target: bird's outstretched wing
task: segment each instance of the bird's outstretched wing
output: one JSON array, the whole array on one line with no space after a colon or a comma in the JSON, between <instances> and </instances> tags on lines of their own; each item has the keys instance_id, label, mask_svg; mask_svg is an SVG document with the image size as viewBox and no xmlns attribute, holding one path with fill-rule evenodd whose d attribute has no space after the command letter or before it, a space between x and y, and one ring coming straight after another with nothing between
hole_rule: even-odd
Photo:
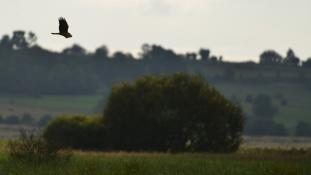
<instances>
[{"instance_id":1,"label":"bird's outstretched wing","mask_svg":"<svg viewBox=\"0 0 311 175\"><path fill-rule=\"evenodd\" d=\"M59 19L59 32L62 33L68 33L68 27L69 29L68 23L67 23L65 18L61 17Z\"/></svg>"}]
</instances>

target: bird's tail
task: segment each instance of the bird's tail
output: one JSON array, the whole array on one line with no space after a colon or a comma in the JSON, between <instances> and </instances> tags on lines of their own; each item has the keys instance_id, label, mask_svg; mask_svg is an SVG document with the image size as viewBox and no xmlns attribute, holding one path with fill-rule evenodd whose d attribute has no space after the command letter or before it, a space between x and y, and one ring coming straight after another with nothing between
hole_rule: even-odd
<instances>
[{"instance_id":1,"label":"bird's tail","mask_svg":"<svg viewBox=\"0 0 311 175\"><path fill-rule=\"evenodd\" d=\"M61 33L50 33L54 35L59 35Z\"/></svg>"}]
</instances>

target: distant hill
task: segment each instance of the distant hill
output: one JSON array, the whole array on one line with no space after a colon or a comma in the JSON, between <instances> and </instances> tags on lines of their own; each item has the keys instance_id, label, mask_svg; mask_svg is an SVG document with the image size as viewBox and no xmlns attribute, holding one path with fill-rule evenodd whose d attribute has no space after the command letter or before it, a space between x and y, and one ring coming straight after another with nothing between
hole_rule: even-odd
<instances>
[{"instance_id":1,"label":"distant hill","mask_svg":"<svg viewBox=\"0 0 311 175\"><path fill-rule=\"evenodd\" d=\"M12 36L4 35L0 41L0 103L1 115L21 114L27 112L39 117L45 114L50 114L54 115L65 112L76 113L91 113L96 110L101 111L105 102L105 98L109 92L112 85L121 81L132 80L140 76L148 74L169 74L177 72L185 72L202 76L236 104L241 106L249 121L254 115L252 109L252 101L258 94L266 94L272 99L272 103L279 111L272 120L282 124L293 134L296 126L299 121L311 122L311 58L303 63L290 48L284 58L274 51L264 51L259 57L259 63L251 62L238 63L225 61L222 56L212 55L209 49L201 49L197 52L191 52L180 54L161 46L144 44L138 58L128 53L118 52L110 53L106 46L98 47L95 52L88 52L81 46L76 44L71 47L66 48L61 52L54 52L43 48L36 44L36 35L30 32L15 31Z\"/></svg>"}]
</instances>

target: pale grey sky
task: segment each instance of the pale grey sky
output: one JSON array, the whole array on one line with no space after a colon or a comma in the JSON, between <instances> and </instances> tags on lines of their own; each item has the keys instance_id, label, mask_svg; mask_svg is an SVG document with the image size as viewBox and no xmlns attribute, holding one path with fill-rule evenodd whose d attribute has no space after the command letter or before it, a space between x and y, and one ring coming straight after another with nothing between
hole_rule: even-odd
<instances>
[{"instance_id":1,"label":"pale grey sky","mask_svg":"<svg viewBox=\"0 0 311 175\"><path fill-rule=\"evenodd\" d=\"M0 0L0 35L7 34L17 29L30 30L38 35L38 43L49 49L58 50L76 43L80 44L90 51L103 44L107 45L111 51L120 50L136 54L143 43L160 44L165 47L173 49L177 52L196 51L201 47L210 48L215 55L223 55L226 60L258 60L258 56L264 49L274 49L284 55L289 47L293 48L297 55L303 59L311 56L311 0ZM50 32L58 31L58 17L63 16L68 20L73 38L66 39L50 35Z\"/></svg>"}]
</instances>

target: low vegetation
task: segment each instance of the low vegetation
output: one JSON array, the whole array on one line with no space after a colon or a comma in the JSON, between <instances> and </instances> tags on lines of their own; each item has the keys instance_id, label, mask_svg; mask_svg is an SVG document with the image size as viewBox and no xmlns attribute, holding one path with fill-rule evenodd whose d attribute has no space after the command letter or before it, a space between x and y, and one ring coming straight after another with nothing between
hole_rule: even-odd
<instances>
[{"instance_id":1,"label":"low vegetation","mask_svg":"<svg viewBox=\"0 0 311 175\"><path fill-rule=\"evenodd\" d=\"M59 155L58 154L59 148L58 148L53 144L49 143L41 136L37 134L34 130L30 131L25 130L21 130L20 138L18 139L9 141L7 145L8 153L11 159L15 161L24 160L32 162L37 162L48 161L57 159Z\"/></svg>"},{"instance_id":2,"label":"low vegetation","mask_svg":"<svg viewBox=\"0 0 311 175\"><path fill-rule=\"evenodd\" d=\"M148 153L109 153L75 152L73 157L69 160L52 161L43 163L39 165L29 161L17 160L13 161L0 155L0 173L3 175L66 175L121 175L158 175L167 174L190 175L222 174L227 175L234 175L238 174L245 175L309 175L311 172L311 166L310 168L311 158L310 151L294 150L262 149L243 149L236 153L230 154L170 154Z\"/></svg>"}]
</instances>

